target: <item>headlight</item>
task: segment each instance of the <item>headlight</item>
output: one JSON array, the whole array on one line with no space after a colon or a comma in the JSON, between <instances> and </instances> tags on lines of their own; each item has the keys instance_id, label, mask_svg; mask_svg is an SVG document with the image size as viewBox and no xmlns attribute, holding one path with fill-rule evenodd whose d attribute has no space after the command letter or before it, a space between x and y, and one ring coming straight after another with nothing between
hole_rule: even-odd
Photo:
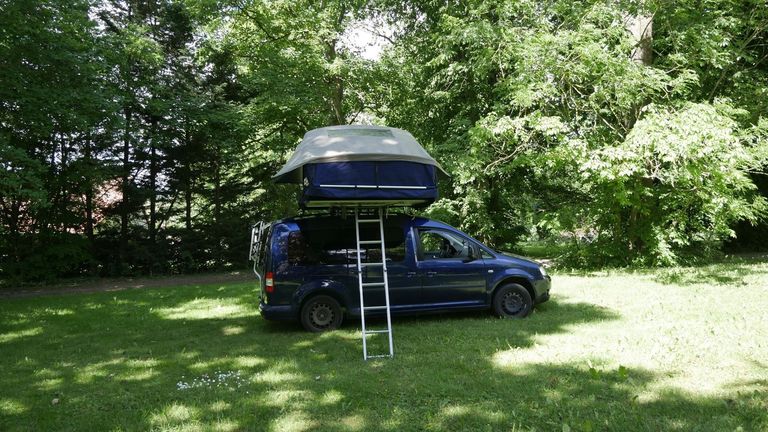
<instances>
[{"instance_id":1,"label":"headlight","mask_svg":"<svg viewBox=\"0 0 768 432\"><path fill-rule=\"evenodd\" d=\"M539 269L542 277L546 277L547 275L547 273L544 267L545 266L540 266Z\"/></svg>"}]
</instances>

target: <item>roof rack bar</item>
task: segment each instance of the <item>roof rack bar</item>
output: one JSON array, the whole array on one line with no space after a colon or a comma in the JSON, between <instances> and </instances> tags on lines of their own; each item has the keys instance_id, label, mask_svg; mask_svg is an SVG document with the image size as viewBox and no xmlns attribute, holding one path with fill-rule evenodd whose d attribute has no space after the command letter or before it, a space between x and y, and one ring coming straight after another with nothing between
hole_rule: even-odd
<instances>
[{"instance_id":1,"label":"roof rack bar","mask_svg":"<svg viewBox=\"0 0 768 432\"><path fill-rule=\"evenodd\" d=\"M426 190L428 186L421 186L399 185L349 185L327 184L320 184L319 187L341 188L356 189L354 188L371 189L401 189L422 190Z\"/></svg>"}]
</instances>

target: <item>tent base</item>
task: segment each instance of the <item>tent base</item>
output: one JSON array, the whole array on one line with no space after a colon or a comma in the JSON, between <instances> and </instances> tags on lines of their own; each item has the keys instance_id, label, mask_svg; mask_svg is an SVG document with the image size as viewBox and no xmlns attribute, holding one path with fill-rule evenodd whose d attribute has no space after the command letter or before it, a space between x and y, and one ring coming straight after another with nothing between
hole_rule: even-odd
<instances>
[{"instance_id":1,"label":"tent base","mask_svg":"<svg viewBox=\"0 0 768 432\"><path fill-rule=\"evenodd\" d=\"M308 209L328 208L337 207L358 207L362 208L379 207L423 207L427 206L433 202L433 200L406 199L378 200L362 199L364 200L308 200L301 203L301 207Z\"/></svg>"}]
</instances>

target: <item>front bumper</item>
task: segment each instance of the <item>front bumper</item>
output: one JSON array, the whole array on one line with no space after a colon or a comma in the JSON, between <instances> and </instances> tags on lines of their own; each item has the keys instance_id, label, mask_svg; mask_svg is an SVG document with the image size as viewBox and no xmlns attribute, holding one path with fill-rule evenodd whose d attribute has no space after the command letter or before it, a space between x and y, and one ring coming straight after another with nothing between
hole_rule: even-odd
<instances>
[{"instance_id":1,"label":"front bumper","mask_svg":"<svg viewBox=\"0 0 768 432\"><path fill-rule=\"evenodd\" d=\"M534 301L536 305L548 301L550 297L551 281L551 277L547 274L543 279L539 280L533 282L533 287L536 294Z\"/></svg>"}]
</instances>

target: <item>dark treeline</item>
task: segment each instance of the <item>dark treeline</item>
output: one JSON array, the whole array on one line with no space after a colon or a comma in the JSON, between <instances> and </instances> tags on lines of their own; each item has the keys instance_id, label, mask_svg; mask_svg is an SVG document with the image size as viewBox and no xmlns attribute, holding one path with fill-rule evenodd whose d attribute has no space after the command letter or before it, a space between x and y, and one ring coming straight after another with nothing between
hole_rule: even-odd
<instances>
[{"instance_id":1,"label":"dark treeline","mask_svg":"<svg viewBox=\"0 0 768 432\"><path fill-rule=\"evenodd\" d=\"M574 264L673 264L693 252L717 249L736 232L760 233L766 203L755 184L762 186L768 130L768 12L763 1L459 1L117 0L0 0L0 278L13 281L84 275L122 275L192 272L245 266L250 223L295 213L295 188L274 186L270 180L306 130L332 124L370 122L406 128L416 135L453 176L442 188L444 198L427 212L467 230L495 247L511 247L524 238L567 240L573 245L569 257ZM361 33L387 46L377 59L365 54Z\"/></svg>"},{"instance_id":2,"label":"dark treeline","mask_svg":"<svg viewBox=\"0 0 768 432\"><path fill-rule=\"evenodd\" d=\"M2 277L34 279L90 273L102 275L194 271L241 263L246 253L243 243L248 221L260 210L253 199L259 167L250 165L242 157L247 132L239 122L235 104L245 96L235 80L230 52L210 50L209 61L201 62L199 56L204 43L198 40L197 26L186 5L178 2L101 2L61 0L4 2L0 16L2 106L0 138L2 209Z\"/></svg>"}]
</instances>

